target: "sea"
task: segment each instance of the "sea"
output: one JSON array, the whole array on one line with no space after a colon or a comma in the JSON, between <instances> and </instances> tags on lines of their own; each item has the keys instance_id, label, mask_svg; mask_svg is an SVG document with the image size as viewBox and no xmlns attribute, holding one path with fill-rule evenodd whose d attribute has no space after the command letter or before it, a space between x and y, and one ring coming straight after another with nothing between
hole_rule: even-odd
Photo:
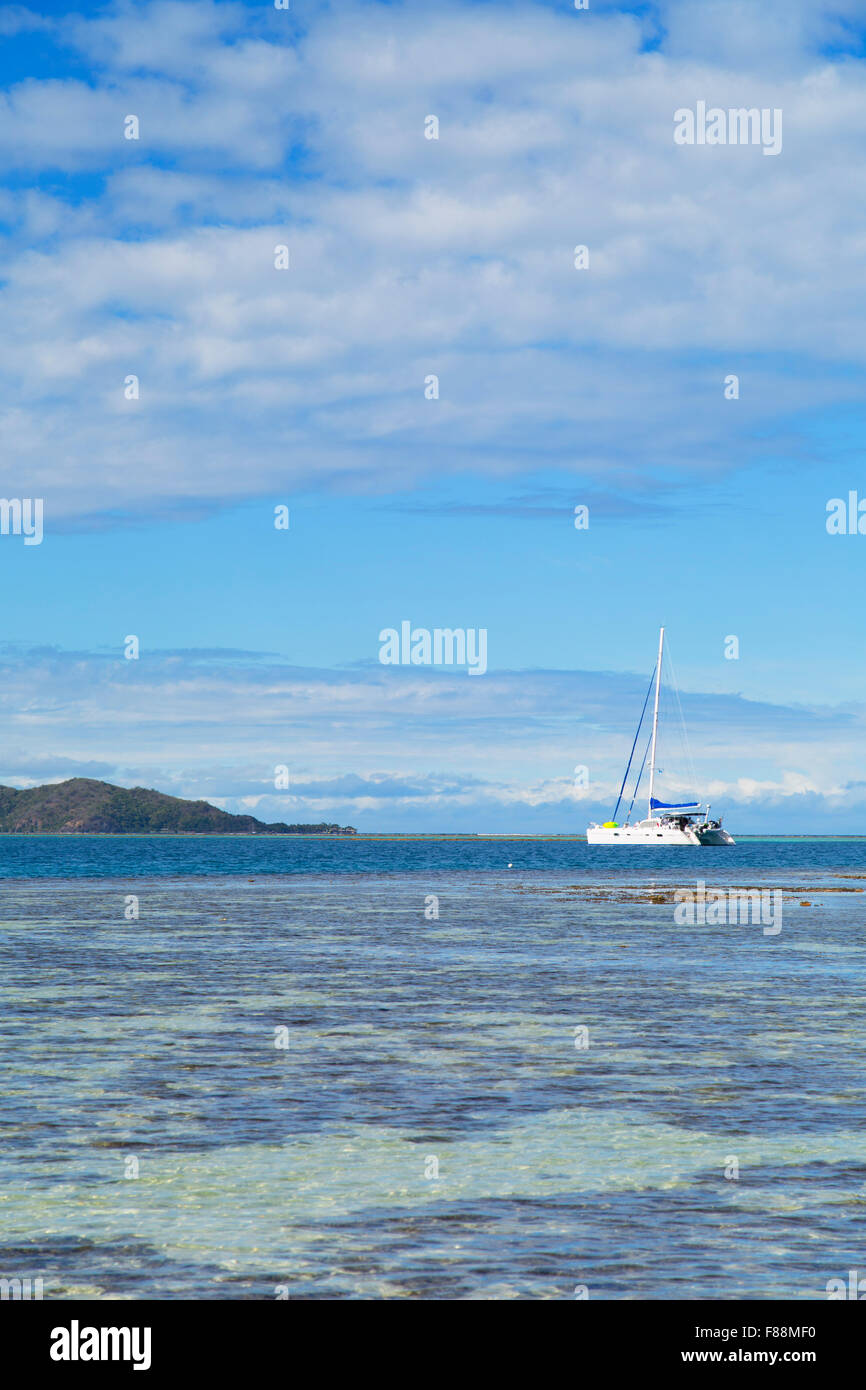
<instances>
[{"instance_id":1,"label":"sea","mask_svg":"<svg viewBox=\"0 0 866 1390\"><path fill-rule=\"evenodd\" d=\"M866 1274L866 839L752 839L730 848L591 847L574 838L0 835L2 965L0 1147L0 1278L41 1280L44 1299L823 1300L830 1281ZM682 903L720 890L752 893L747 921L683 919ZM773 927L753 909L761 891L774 906Z\"/></svg>"}]
</instances>

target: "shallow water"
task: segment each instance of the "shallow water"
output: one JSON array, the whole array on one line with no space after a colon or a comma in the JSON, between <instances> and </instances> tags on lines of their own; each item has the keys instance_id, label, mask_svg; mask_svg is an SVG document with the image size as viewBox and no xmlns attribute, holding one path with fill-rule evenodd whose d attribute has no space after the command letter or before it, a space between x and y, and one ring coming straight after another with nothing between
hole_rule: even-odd
<instances>
[{"instance_id":1,"label":"shallow water","mask_svg":"<svg viewBox=\"0 0 866 1390\"><path fill-rule=\"evenodd\" d=\"M351 1297L568 1298L583 1284L592 1298L824 1298L827 1280L864 1264L866 1032L866 877L866 842L750 842L733 850L593 851L577 841L296 841L226 838L2 837L1 843L3 1142L0 1152L0 1276L44 1277L46 1297ZM668 889L697 880L783 890L782 932L770 937L758 925L677 926ZM588 1048L575 1047L578 1028L588 1028Z\"/></svg>"}]
</instances>

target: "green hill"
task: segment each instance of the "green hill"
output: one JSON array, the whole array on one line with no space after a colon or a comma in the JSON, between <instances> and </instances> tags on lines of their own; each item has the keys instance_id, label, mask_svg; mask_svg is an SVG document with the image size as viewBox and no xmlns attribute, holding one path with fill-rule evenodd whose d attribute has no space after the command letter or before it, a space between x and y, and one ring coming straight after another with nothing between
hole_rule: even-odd
<instances>
[{"instance_id":1,"label":"green hill","mask_svg":"<svg viewBox=\"0 0 866 1390\"><path fill-rule=\"evenodd\" d=\"M95 779L73 778L63 782L22 790L0 786L0 833L157 833L288 834L355 834L355 829L330 823L306 824L265 823L252 816L227 813L205 801L191 801L140 787L126 789Z\"/></svg>"}]
</instances>

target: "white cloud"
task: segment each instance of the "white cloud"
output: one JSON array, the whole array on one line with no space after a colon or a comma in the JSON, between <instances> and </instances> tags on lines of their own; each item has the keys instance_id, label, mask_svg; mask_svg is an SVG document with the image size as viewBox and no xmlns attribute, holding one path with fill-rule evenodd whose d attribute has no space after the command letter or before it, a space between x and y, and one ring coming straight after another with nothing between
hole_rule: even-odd
<instances>
[{"instance_id":1,"label":"white cloud","mask_svg":"<svg viewBox=\"0 0 866 1390\"><path fill-rule=\"evenodd\" d=\"M12 753L0 761L0 782L22 785L82 775L212 800L230 810L251 809L262 819L363 819L368 827L580 830L588 819L612 810L644 678L581 672L495 672L473 682L463 673L369 667L339 671L299 669L274 656L225 652L147 653L136 663L119 654L10 649L0 657L0 713ZM683 694L686 722L700 737L697 789L671 778L673 792L696 790L755 830L775 815L782 830L804 805L813 823L862 824L862 791L847 784L862 747L866 708L810 709L752 702L733 696ZM273 781L278 764L290 767L290 790L277 793ZM575 793L575 765L589 768L589 789Z\"/></svg>"},{"instance_id":2,"label":"white cloud","mask_svg":"<svg viewBox=\"0 0 866 1390\"><path fill-rule=\"evenodd\" d=\"M855 209L866 187L859 154L866 126L858 65L831 62L815 47L838 31L815 23L807 6L763 6L738 28L727 5L723 44L691 7L666 6L663 49L644 53L637 18L517 5L505 8L344 6L310 12L305 35L237 5L125 5L106 18L72 20L62 34L94 63L93 80L25 80L4 97L0 156L18 168L104 173L107 183L68 198L39 191L0 211L12 219L5 259L0 384L13 405L0 421L7 468L42 488L54 519L199 495L228 500L341 475L407 486L430 470L565 467L592 474L637 467L716 467L748 462L772 431L774 448L806 453L796 417L863 397L863 239ZM753 148L675 148L671 135L674 106L697 100L784 108L784 153L770 161ZM721 397L725 372L742 373L742 397L733 409ZM127 410L121 384L130 371L141 377L142 401ZM120 123L129 110L142 116L142 141L124 142ZM591 270L574 271L571 250L580 241L591 246ZM290 243L292 270L273 270L274 244ZM440 375L440 401L422 399L427 372ZM423 118L440 114L440 141L423 139ZM748 47L753 61L735 70L731 44Z\"/></svg>"},{"instance_id":3,"label":"white cloud","mask_svg":"<svg viewBox=\"0 0 866 1390\"><path fill-rule=\"evenodd\" d=\"M12 37L22 33L51 29L51 20L23 6L11 4L5 5L0 13L0 35L7 37Z\"/></svg>"}]
</instances>

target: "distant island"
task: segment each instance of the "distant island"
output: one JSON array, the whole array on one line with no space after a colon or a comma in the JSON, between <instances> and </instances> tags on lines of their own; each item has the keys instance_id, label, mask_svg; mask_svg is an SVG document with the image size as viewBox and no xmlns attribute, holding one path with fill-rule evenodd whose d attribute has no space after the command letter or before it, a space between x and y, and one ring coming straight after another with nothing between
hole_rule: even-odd
<instances>
[{"instance_id":1,"label":"distant island","mask_svg":"<svg viewBox=\"0 0 866 1390\"><path fill-rule=\"evenodd\" d=\"M126 789L95 779L73 778L62 782L21 790L0 785L0 833L87 833L120 834L130 833L315 834L354 835L356 829L329 823L307 824L265 823L252 816L227 813L203 800L191 801L141 787Z\"/></svg>"}]
</instances>

